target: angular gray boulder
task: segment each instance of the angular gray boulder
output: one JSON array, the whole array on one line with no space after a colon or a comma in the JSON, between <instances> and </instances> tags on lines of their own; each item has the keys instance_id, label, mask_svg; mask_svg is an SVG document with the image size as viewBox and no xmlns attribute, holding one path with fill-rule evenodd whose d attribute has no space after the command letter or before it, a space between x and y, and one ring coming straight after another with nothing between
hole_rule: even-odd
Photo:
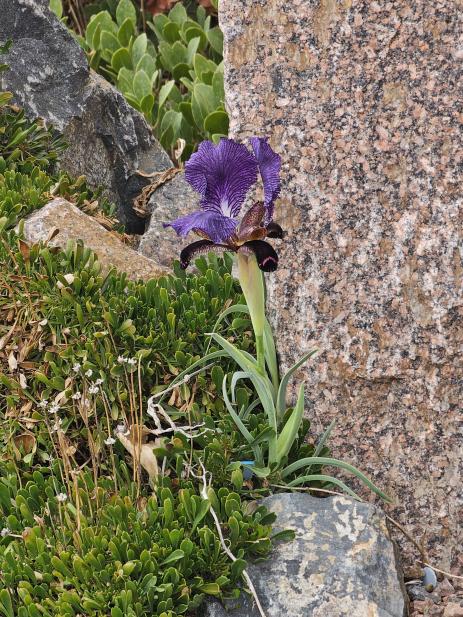
<instances>
[{"instance_id":1,"label":"angular gray boulder","mask_svg":"<svg viewBox=\"0 0 463 617\"><path fill-rule=\"evenodd\" d=\"M136 216L132 207L133 199L149 181L139 171L148 174L173 167L170 158L153 136L150 128L141 114L132 108L118 91L88 68L85 54L71 34L48 8L48 0L0 0L0 43L12 38L13 44L4 60L11 69L2 74L1 88L12 91L16 103L24 107L29 117L40 117L64 133L69 146L62 161L62 167L73 175L85 175L93 186L103 186L107 197L117 205L119 218L126 224L129 231L144 231L145 222Z\"/></svg>"},{"instance_id":2,"label":"angular gray boulder","mask_svg":"<svg viewBox=\"0 0 463 617\"><path fill-rule=\"evenodd\" d=\"M274 530L294 529L296 536L295 541L278 543L268 560L247 568L267 617L404 617L407 613L407 599L399 568L396 562L395 547L390 538L384 514L373 505L338 496L320 499L304 494L275 494L263 500L265 506L278 515ZM238 602L225 608L217 601L207 602L202 617L259 617L259 613L251 598L244 595Z\"/></svg>"}]
</instances>

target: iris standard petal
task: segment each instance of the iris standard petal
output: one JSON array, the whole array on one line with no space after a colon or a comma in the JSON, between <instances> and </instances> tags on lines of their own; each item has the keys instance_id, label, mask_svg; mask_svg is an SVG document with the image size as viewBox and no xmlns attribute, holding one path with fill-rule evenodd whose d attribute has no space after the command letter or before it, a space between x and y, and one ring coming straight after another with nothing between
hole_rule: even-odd
<instances>
[{"instance_id":1,"label":"iris standard petal","mask_svg":"<svg viewBox=\"0 0 463 617\"><path fill-rule=\"evenodd\" d=\"M232 218L237 216L249 190L256 181L257 177L257 163L255 158L244 145L229 139L223 138L217 146L207 141L201 143L197 152L192 155L185 166L185 177L194 189L201 194L201 207L205 210L212 210Z\"/></svg>"},{"instance_id":2,"label":"iris standard petal","mask_svg":"<svg viewBox=\"0 0 463 617\"><path fill-rule=\"evenodd\" d=\"M280 192L280 181L281 157L273 151L266 138L253 137L249 140L253 149L258 165L260 174L262 178L264 189L264 202L266 209L266 214L264 222L265 225L269 223L273 217L274 203Z\"/></svg>"},{"instance_id":3,"label":"iris standard petal","mask_svg":"<svg viewBox=\"0 0 463 617\"><path fill-rule=\"evenodd\" d=\"M206 211L197 211L168 223L164 223L164 227L171 226L180 236L184 237L192 230L198 229L205 234L214 242L226 242L232 236L235 231L237 224L233 219L224 216L219 213L208 210Z\"/></svg>"},{"instance_id":4,"label":"iris standard petal","mask_svg":"<svg viewBox=\"0 0 463 617\"><path fill-rule=\"evenodd\" d=\"M238 252L244 252L248 253L252 252L255 256L260 269L265 272L272 272L276 270L278 266L278 255L272 246L268 243L262 240L255 240L244 243L238 250Z\"/></svg>"},{"instance_id":5,"label":"iris standard petal","mask_svg":"<svg viewBox=\"0 0 463 617\"><path fill-rule=\"evenodd\" d=\"M192 260L197 257L212 251L213 252L221 254L227 251L234 251L234 249L228 245L216 244L207 240L200 240L186 246L180 253L180 265L182 269L186 269Z\"/></svg>"}]
</instances>

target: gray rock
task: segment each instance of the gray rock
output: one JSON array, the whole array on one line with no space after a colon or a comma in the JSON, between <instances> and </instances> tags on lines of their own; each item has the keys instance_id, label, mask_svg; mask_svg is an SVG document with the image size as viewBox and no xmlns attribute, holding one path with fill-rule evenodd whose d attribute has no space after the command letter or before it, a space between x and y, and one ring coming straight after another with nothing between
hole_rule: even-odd
<instances>
[{"instance_id":1,"label":"gray rock","mask_svg":"<svg viewBox=\"0 0 463 617\"><path fill-rule=\"evenodd\" d=\"M411 601L419 601L432 600L437 605L440 601L440 595L435 593L431 593L427 591L421 583L417 583L409 586L407 583L406 587L407 593Z\"/></svg>"},{"instance_id":2,"label":"gray rock","mask_svg":"<svg viewBox=\"0 0 463 617\"><path fill-rule=\"evenodd\" d=\"M151 216L146 232L140 239L139 252L148 257L153 258L164 266L171 267L174 259L178 259L180 251L185 244L172 229L163 227L163 222L169 222L176 218L188 214L199 207L199 197L186 181L183 174L178 174L154 191L150 199L148 206Z\"/></svg>"},{"instance_id":3,"label":"gray rock","mask_svg":"<svg viewBox=\"0 0 463 617\"><path fill-rule=\"evenodd\" d=\"M30 117L41 117L61 131L73 117L81 114L84 109L83 95L89 74L89 70L85 54L71 34L48 8L48 2L44 0L0 0L0 43L12 38L13 44L8 54L1 59L11 68L2 75L2 87L13 92L15 102L24 108Z\"/></svg>"},{"instance_id":4,"label":"gray rock","mask_svg":"<svg viewBox=\"0 0 463 617\"><path fill-rule=\"evenodd\" d=\"M82 114L73 118L65 129L64 134L69 146L61 159L62 166L74 176L85 175L91 185L104 187L106 195L119 205L118 215L130 231L143 232L146 223L133 212L133 200L150 180L136 172L150 173L162 171L173 167L169 157L152 135L151 130L142 116L126 102L125 98L103 78L92 71L83 96L84 110Z\"/></svg>"},{"instance_id":5,"label":"gray rock","mask_svg":"<svg viewBox=\"0 0 463 617\"><path fill-rule=\"evenodd\" d=\"M278 515L274 530L295 529L296 541L279 543L267 561L249 566L248 571L267 617L403 617L406 613L407 601L400 570L397 565L393 543L390 538L384 515L371 504L357 502L347 497L332 497L321 500L305 494L278 494L262 500L264 504ZM250 598L245 596L239 600L240 606L228 604L225 610L217 601L208 602L202 617L258 617L259 613Z\"/></svg>"},{"instance_id":6,"label":"gray rock","mask_svg":"<svg viewBox=\"0 0 463 617\"><path fill-rule=\"evenodd\" d=\"M88 68L84 52L70 33L47 7L45 0L0 0L0 41L13 39L13 46L4 60L11 69L2 74L2 87L13 92L15 101L24 107L29 117L41 117L64 133L69 146L62 160L62 167L74 175L86 175L91 185L104 187L106 197L117 204L119 217L130 231L142 231L145 223L134 214L132 207L133 199L149 181L137 171L149 173L170 168L172 164L167 154L153 137L151 130L141 114L132 108L118 91Z\"/></svg>"}]
</instances>

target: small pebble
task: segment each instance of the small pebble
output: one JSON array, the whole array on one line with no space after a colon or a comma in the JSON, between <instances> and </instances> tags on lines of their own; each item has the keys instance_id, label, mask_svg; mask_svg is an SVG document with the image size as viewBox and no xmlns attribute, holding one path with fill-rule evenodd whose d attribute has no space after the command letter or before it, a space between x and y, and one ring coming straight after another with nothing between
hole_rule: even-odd
<instances>
[{"instance_id":1,"label":"small pebble","mask_svg":"<svg viewBox=\"0 0 463 617\"><path fill-rule=\"evenodd\" d=\"M436 575L433 569L427 566L423 570L424 573L422 581L424 588L429 592L433 591L436 587L438 583Z\"/></svg>"}]
</instances>

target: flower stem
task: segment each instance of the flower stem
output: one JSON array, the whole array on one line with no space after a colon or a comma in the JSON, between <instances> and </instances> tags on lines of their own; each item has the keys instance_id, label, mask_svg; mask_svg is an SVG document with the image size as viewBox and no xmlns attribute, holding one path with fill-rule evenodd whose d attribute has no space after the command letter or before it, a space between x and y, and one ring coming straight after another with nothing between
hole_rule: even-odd
<instances>
[{"instance_id":1,"label":"flower stem","mask_svg":"<svg viewBox=\"0 0 463 617\"><path fill-rule=\"evenodd\" d=\"M242 253L238 253L237 258L239 280L249 309L256 342L257 363L260 372L265 376L264 328L265 320L265 300L264 283L262 273L258 266L257 261L254 255Z\"/></svg>"},{"instance_id":2,"label":"flower stem","mask_svg":"<svg viewBox=\"0 0 463 617\"><path fill-rule=\"evenodd\" d=\"M256 336L256 349L257 361L258 369L261 374L265 375L265 360L264 343L264 339L263 335Z\"/></svg>"}]
</instances>

